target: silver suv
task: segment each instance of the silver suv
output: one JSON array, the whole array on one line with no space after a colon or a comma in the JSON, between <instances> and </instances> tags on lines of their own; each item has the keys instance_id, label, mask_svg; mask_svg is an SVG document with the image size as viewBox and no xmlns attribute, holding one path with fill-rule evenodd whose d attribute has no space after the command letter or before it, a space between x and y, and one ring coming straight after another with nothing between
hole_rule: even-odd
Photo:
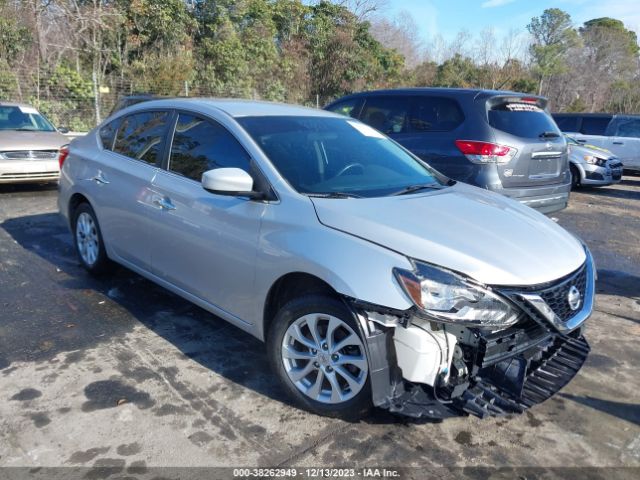
<instances>
[{"instance_id":1,"label":"silver suv","mask_svg":"<svg viewBox=\"0 0 640 480\"><path fill-rule=\"evenodd\" d=\"M106 273L111 261L124 265L266 342L270 361L284 388L298 404L318 414L356 418L373 405L414 417L442 418L466 412L481 416L519 412L553 395L579 371L590 349L581 332L594 306L594 267L588 249L577 239L540 213L500 195L447 179L380 132L356 120L324 111L286 105L232 100L171 100L149 101L121 111L86 136L73 141L61 172L59 210L70 225L81 263L92 273Z\"/></svg>"}]
</instances>

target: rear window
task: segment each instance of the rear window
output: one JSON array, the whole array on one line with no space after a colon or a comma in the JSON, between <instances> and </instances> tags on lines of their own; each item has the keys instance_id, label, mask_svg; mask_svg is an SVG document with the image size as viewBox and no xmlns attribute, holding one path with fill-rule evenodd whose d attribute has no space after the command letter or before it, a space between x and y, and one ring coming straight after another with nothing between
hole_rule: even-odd
<instances>
[{"instance_id":1,"label":"rear window","mask_svg":"<svg viewBox=\"0 0 640 480\"><path fill-rule=\"evenodd\" d=\"M512 135L524 138L538 138L544 133L556 133L559 137L561 133L551 116L544 110L534 104L526 103L510 102L496 105L489 110L489 124L494 128Z\"/></svg>"},{"instance_id":2,"label":"rear window","mask_svg":"<svg viewBox=\"0 0 640 480\"><path fill-rule=\"evenodd\" d=\"M581 133L587 135L605 135L605 132L610 121L610 117L584 117L582 122Z\"/></svg>"},{"instance_id":3,"label":"rear window","mask_svg":"<svg viewBox=\"0 0 640 480\"><path fill-rule=\"evenodd\" d=\"M409 119L410 129L415 132L441 131L449 131L454 129L461 125L465 119L461 109L456 101L448 98L422 96L411 100L413 105Z\"/></svg>"},{"instance_id":4,"label":"rear window","mask_svg":"<svg viewBox=\"0 0 640 480\"><path fill-rule=\"evenodd\" d=\"M154 165L158 162L160 158L161 148L169 117L169 112L154 111L149 112L144 112L128 115L123 119L117 134L113 151L131 158L139 160Z\"/></svg>"},{"instance_id":5,"label":"rear window","mask_svg":"<svg viewBox=\"0 0 640 480\"><path fill-rule=\"evenodd\" d=\"M397 134L406 132L407 128L407 121L409 106L408 97L396 96L388 97L373 97L367 98L360 119L372 127L385 134Z\"/></svg>"}]
</instances>

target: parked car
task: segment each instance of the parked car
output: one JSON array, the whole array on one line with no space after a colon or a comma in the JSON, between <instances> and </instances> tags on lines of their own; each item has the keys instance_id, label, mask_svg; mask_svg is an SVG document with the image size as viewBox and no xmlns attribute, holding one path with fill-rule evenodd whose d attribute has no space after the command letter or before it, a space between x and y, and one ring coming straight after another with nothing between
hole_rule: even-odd
<instances>
[{"instance_id":1,"label":"parked car","mask_svg":"<svg viewBox=\"0 0 640 480\"><path fill-rule=\"evenodd\" d=\"M624 170L636 174L640 174L640 115L572 113L553 113L553 117L561 130L570 135L579 143L586 143L610 150L624 165Z\"/></svg>"},{"instance_id":2,"label":"parked car","mask_svg":"<svg viewBox=\"0 0 640 480\"><path fill-rule=\"evenodd\" d=\"M567 206L571 184L565 139L546 110L547 100L541 97L515 93L468 89L434 88L418 88L364 92L344 97L326 106L327 110L357 118L392 138L448 177L502 194L517 200L544 213L556 212Z\"/></svg>"},{"instance_id":3,"label":"parked car","mask_svg":"<svg viewBox=\"0 0 640 480\"><path fill-rule=\"evenodd\" d=\"M593 186L604 186L619 183L622 179L623 165L613 153L608 150L592 145L580 143L571 136L565 135L569 147L569 156L573 187L586 185Z\"/></svg>"},{"instance_id":4,"label":"parked car","mask_svg":"<svg viewBox=\"0 0 640 480\"><path fill-rule=\"evenodd\" d=\"M519 412L552 396L578 372L590 351L582 330L593 308L595 274L591 253L579 240L545 216L504 196L448 179L378 131L357 120L319 110L279 104L232 100L170 100L150 101L125 109L84 137L74 140L62 168L58 205L71 230L80 261L90 273L104 273L114 260L266 342L270 363L285 389L297 403L318 414L353 418L373 405L406 415L441 418L466 412L480 416Z\"/></svg>"},{"instance_id":5,"label":"parked car","mask_svg":"<svg viewBox=\"0 0 640 480\"><path fill-rule=\"evenodd\" d=\"M57 182L59 175L58 151L64 144L68 143L68 139L60 132L42 115L33 107L25 104L0 102L0 184L13 183Z\"/></svg>"}]
</instances>

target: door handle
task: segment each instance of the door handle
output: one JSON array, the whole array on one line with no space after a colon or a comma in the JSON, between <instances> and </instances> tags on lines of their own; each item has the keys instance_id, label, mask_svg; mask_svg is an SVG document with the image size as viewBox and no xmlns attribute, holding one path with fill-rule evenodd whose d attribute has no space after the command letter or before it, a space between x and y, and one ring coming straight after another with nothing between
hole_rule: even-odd
<instances>
[{"instance_id":1,"label":"door handle","mask_svg":"<svg viewBox=\"0 0 640 480\"><path fill-rule=\"evenodd\" d=\"M109 184L110 182L104 178L103 174L100 170L98 174L99 175L97 175L90 179L98 184L103 185Z\"/></svg>"},{"instance_id":2,"label":"door handle","mask_svg":"<svg viewBox=\"0 0 640 480\"><path fill-rule=\"evenodd\" d=\"M616 145L624 145L624 142L618 141L614 141L613 144Z\"/></svg>"},{"instance_id":3,"label":"door handle","mask_svg":"<svg viewBox=\"0 0 640 480\"><path fill-rule=\"evenodd\" d=\"M161 198L163 199L154 199L153 204L160 208L164 210L175 210L176 208L171 202L170 200L166 198Z\"/></svg>"},{"instance_id":4,"label":"door handle","mask_svg":"<svg viewBox=\"0 0 640 480\"><path fill-rule=\"evenodd\" d=\"M586 143L586 140L584 139L575 139L580 143Z\"/></svg>"}]
</instances>

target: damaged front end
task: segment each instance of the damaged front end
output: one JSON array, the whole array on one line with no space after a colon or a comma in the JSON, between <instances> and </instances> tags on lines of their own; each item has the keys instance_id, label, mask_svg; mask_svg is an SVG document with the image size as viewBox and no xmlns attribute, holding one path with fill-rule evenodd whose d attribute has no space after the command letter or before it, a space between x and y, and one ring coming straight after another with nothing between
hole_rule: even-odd
<instances>
[{"instance_id":1,"label":"damaged front end","mask_svg":"<svg viewBox=\"0 0 640 480\"><path fill-rule=\"evenodd\" d=\"M591 256L586 248L587 261L575 272L553 283L525 288L493 288L492 292L508 302L517 314L505 327L476 325L465 322L443 321L416 308L399 312L352 300L351 305L358 319L368 350L373 403L392 412L416 418L441 419L466 413L482 417L518 413L548 399L566 385L578 372L588 356L589 346L583 336L584 323L593 311L595 288L595 270Z\"/></svg>"}]
</instances>

